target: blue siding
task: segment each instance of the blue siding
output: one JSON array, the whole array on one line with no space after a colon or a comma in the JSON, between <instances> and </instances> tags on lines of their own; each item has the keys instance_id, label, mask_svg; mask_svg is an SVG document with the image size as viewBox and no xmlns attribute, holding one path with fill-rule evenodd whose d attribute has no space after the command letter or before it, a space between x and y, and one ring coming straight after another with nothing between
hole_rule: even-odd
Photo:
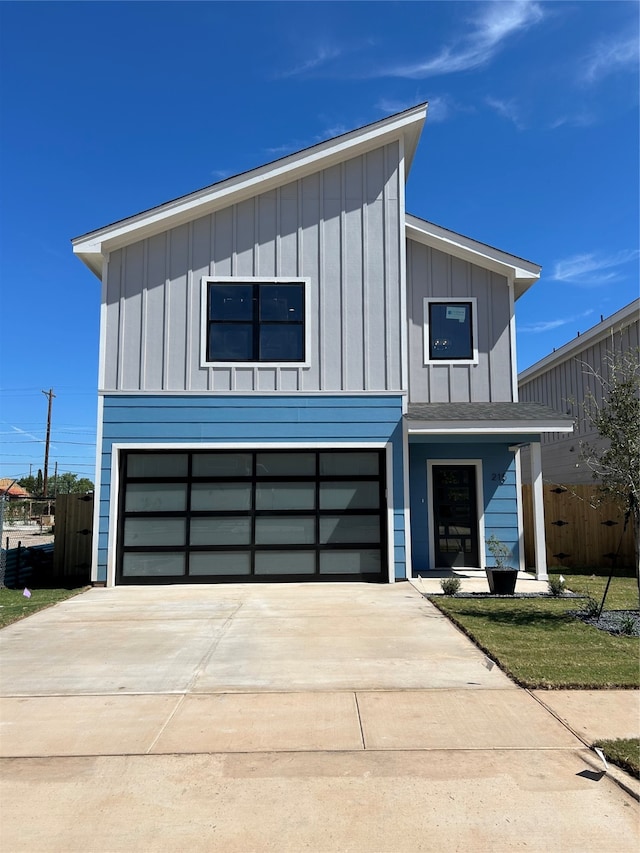
<instances>
[{"instance_id":1,"label":"blue siding","mask_svg":"<svg viewBox=\"0 0 640 853\"><path fill-rule=\"evenodd\" d=\"M487 540L493 533L509 547L513 555L513 566L519 566L518 503L514 454L508 448L513 438L499 442L494 439L483 441L476 436L474 443L470 441L445 443L421 441L409 444L412 557L414 574L434 568L429 565L429 519L427 469L427 461L442 459L482 459L485 536ZM487 554L487 563L492 564L492 557Z\"/></svg>"},{"instance_id":2,"label":"blue siding","mask_svg":"<svg viewBox=\"0 0 640 853\"><path fill-rule=\"evenodd\" d=\"M375 395L349 396L316 395L264 396L253 394L244 396L128 395L104 396L98 560L98 581L106 581L112 454L112 444L187 443L195 447L202 443L245 442L249 446L263 442L321 444L376 442L391 442L393 449L393 537L395 578L405 577L406 551L405 547L402 428L402 396Z\"/></svg>"}]
</instances>

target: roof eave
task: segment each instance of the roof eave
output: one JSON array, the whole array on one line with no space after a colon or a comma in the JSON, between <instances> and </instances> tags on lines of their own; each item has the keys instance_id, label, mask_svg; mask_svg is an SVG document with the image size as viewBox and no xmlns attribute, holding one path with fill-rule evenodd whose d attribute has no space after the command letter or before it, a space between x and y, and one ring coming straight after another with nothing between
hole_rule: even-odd
<instances>
[{"instance_id":1,"label":"roof eave","mask_svg":"<svg viewBox=\"0 0 640 853\"><path fill-rule=\"evenodd\" d=\"M563 419L556 420L532 421L493 421L483 424L446 421L430 421L408 420L408 434L439 434L443 435L484 434L511 434L524 435L553 433L557 432L572 433L574 428L573 423Z\"/></svg>"},{"instance_id":2,"label":"roof eave","mask_svg":"<svg viewBox=\"0 0 640 853\"><path fill-rule=\"evenodd\" d=\"M540 278L541 266L498 249L419 218L410 214L406 214L406 231L409 238L464 260L495 272L514 281L515 299L519 298L532 285Z\"/></svg>"},{"instance_id":3,"label":"roof eave","mask_svg":"<svg viewBox=\"0 0 640 853\"><path fill-rule=\"evenodd\" d=\"M355 130L197 191L75 238L71 241L74 253L97 275L101 274L103 256L114 250L170 229L279 186L358 155L362 154L400 138L404 138L405 176L409 170L426 116L426 103Z\"/></svg>"},{"instance_id":4,"label":"roof eave","mask_svg":"<svg viewBox=\"0 0 640 853\"><path fill-rule=\"evenodd\" d=\"M578 353L608 337L611 333L624 328L640 319L640 298L637 298L607 318L571 340L522 371L517 378L520 385L531 381L546 372L551 368L573 357L577 357Z\"/></svg>"}]
</instances>

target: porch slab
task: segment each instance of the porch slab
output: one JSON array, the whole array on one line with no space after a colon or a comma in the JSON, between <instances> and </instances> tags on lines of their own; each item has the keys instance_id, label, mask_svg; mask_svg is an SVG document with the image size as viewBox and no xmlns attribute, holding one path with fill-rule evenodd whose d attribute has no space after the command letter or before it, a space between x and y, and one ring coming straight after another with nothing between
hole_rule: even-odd
<instances>
[{"instance_id":1,"label":"porch slab","mask_svg":"<svg viewBox=\"0 0 640 853\"><path fill-rule=\"evenodd\" d=\"M150 751L155 754L172 753L296 751L357 750L364 749L354 693L316 693L280 693L196 695L186 696Z\"/></svg>"},{"instance_id":2,"label":"porch slab","mask_svg":"<svg viewBox=\"0 0 640 853\"><path fill-rule=\"evenodd\" d=\"M632 738L640 736L640 690L576 690L555 690L551 691L533 691L534 696L588 742L592 743L600 739Z\"/></svg>"},{"instance_id":3,"label":"porch slab","mask_svg":"<svg viewBox=\"0 0 640 853\"><path fill-rule=\"evenodd\" d=\"M183 697L172 695L119 695L115 696L37 696L25 698L0 698L0 757L45 756L71 756L145 754Z\"/></svg>"},{"instance_id":4,"label":"porch slab","mask_svg":"<svg viewBox=\"0 0 640 853\"><path fill-rule=\"evenodd\" d=\"M489 594L489 587L485 571L481 569L460 568L451 570L441 569L422 573L410 581L418 592L427 595L442 595L441 580L445 578L455 577L459 579L461 584L460 592L467 593L482 593ZM544 594L548 592L548 582L536 579L535 575L527 572L518 572L515 590L516 594Z\"/></svg>"},{"instance_id":5,"label":"porch slab","mask_svg":"<svg viewBox=\"0 0 640 853\"><path fill-rule=\"evenodd\" d=\"M523 691L499 690L487 691L450 690L366 693L361 691L357 694L366 749L483 749L578 748L581 742Z\"/></svg>"}]
</instances>

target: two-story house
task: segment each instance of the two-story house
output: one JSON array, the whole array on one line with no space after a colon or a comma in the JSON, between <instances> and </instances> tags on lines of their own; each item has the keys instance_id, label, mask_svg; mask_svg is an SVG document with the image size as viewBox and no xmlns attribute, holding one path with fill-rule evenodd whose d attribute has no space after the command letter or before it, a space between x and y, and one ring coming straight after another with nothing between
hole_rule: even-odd
<instances>
[{"instance_id":1,"label":"two-story house","mask_svg":"<svg viewBox=\"0 0 640 853\"><path fill-rule=\"evenodd\" d=\"M572 429L571 420L543 406L518 403L513 302L539 277L539 266L405 213L405 184L426 115L425 103L76 238L73 250L102 282L99 384L99 455L92 582L98 584L347 579L399 580L440 567L484 567L487 539L493 532L513 550L515 565L522 566L518 447L528 443L538 450L541 434ZM542 537L542 491L538 451L531 454L534 482L539 482L536 529ZM547 576L542 539L536 568L539 577Z\"/></svg>"},{"instance_id":2,"label":"two-story house","mask_svg":"<svg viewBox=\"0 0 640 853\"><path fill-rule=\"evenodd\" d=\"M627 354L634 359L640 350L640 298L630 303L577 336L523 371L519 376L519 394L522 401L540 402L572 416L575 424L573 433L543 435L541 447L544 482L563 485L594 484L593 472L581 456L581 444L585 443L601 449L604 445L595 428L585 417L585 399L589 393L601 399L602 387L598 377L608 383L611 379L611 358ZM528 469L525 464L522 481L527 482Z\"/></svg>"}]
</instances>

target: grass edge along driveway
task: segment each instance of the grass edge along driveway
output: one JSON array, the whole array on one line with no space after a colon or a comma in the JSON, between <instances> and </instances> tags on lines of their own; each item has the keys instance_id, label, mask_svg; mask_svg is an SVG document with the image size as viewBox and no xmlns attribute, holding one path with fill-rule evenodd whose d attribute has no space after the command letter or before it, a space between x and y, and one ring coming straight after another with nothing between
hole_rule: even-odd
<instances>
[{"instance_id":1,"label":"grass edge along driveway","mask_svg":"<svg viewBox=\"0 0 640 853\"><path fill-rule=\"evenodd\" d=\"M640 738L626 738L624 739L606 740L596 741L593 747L600 747L608 760L640 780Z\"/></svg>"},{"instance_id":2,"label":"grass edge along driveway","mask_svg":"<svg viewBox=\"0 0 640 853\"><path fill-rule=\"evenodd\" d=\"M531 689L593 689L636 688L640 686L639 658L640 640L636 637L614 636L584 623L569 612L580 610L584 603L582 599L544 598L517 599L465 598L430 596L429 600L466 634L518 684ZM639 607L636 578L614 577L606 604L607 609L630 609ZM599 598L607 578L591 576L566 574L567 588Z\"/></svg>"},{"instance_id":3,"label":"grass edge along driveway","mask_svg":"<svg viewBox=\"0 0 640 853\"><path fill-rule=\"evenodd\" d=\"M0 628L3 628L38 611L54 605L59 602L84 592L89 587L83 587L71 589L61 588L50 588L30 589L31 597L24 596L24 589L11 589L2 587L0 591Z\"/></svg>"},{"instance_id":4,"label":"grass edge along driveway","mask_svg":"<svg viewBox=\"0 0 640 853\"><path fill-rule=\"evenodd\" d=\"M636 637L613 636L579 620L569 613L584 606L580 599L459 599L433 595L428 599L468 636L520 686L530 688L582 689L638 688L640 669L638 663L639 641ZM635 777L640 779L640 738L599 741L594 744L602 749L607 759ZM634 609L638 607L638 591L636 578L614 577L605 605L606 609ZM566 575L567 587L579 593L601 600L607 578L587 573L580 575Z\"/></svg>"}]
</instances>

